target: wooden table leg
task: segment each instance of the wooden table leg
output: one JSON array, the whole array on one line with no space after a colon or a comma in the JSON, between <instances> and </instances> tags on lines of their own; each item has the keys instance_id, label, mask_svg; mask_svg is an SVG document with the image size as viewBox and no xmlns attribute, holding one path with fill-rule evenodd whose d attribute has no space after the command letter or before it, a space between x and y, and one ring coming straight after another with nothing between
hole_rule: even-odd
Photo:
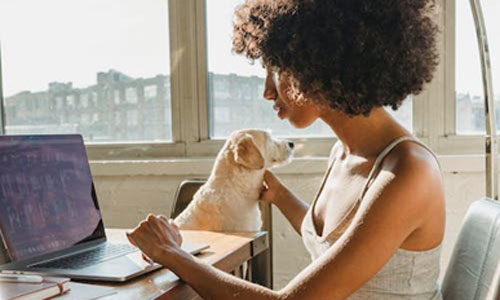
<instances>
[{"instance_id":1,"label":"wooden table leg","mask_svg":"<svg viewBox=\"0 0 500 300\"><path fill-rule=\"evenodd\" d=\"M273 287L272 268L272 264L271 259L272 261L271 252L269 248L258 255L250 261L251 281L253 282L272 289Z\"/></svg>"}]
</instances>

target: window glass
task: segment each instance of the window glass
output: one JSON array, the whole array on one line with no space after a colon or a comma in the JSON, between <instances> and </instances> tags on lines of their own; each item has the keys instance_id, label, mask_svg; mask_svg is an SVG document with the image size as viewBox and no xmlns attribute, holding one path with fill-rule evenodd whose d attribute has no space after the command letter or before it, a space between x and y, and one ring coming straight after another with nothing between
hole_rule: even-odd
<instances>
[{"instance_id":1,"label":"window glass","mask_svg":"<svg viewBox=\"0 0 500 300\"><path fill-rule=\"evenodd\" d=\"M138 102L137 91L135 87L131 87L126 89L126 98L128 103L136 104Z\"/></svg>"},{"instance_id":2,"label":"window glass","mask_svg":"<svg viewBox=\"0 0 500 300\"><path fill-rule=\"evenodd\" d=\"M456 106L456 130L457 134L466 135L471 135L484 134L485 130L484 103L484 98L480 60L474 22L469 1L456 0L455 5L455 96ZM500 50L500 20L497 15L500 10L500 2L496 0L482 0L481 3L485 20L489 45L491 62L494 93L495 110L497 117L497 130L500 130L500 80L498 72L500 65L499 54L494 52Z\"/></svg>"},{"instance_id":3,"label":"window glass","mask_svg":"<svg viewBox=\"0 0 500 300\"><path fill-rule=\"evenodd\" d=\"M149 86L146 86L144 89L144 95L146 100L150 100L154 99L157 95L157 86L153 85Z\"/></svg>"},{"instance_id":4,"label":"window glass","mask_svg":"<svg viewBox=\"0 0 500 300\"><path fill-rule=\"evenodd\" d=\"M118 90L114 90L114 101L115 105L119 105L121 101L120 98L120 91Z\"/></svg>"},{"instance_id":5,"label":"window glass","mask_svg":"<svg viewBox=\"0 0 500 300\"><path fill-rule=\"evenodd\" d=\"M307 129L295 129L285 120L280 120L273 109L273 102L263 100L263 95L265 71L259 62L252 64L245 58L231 53L232 24L234 8L243 1L236 0L206 0L208 59L209 124L211 137L218 138L227 136L235 129L250 127L267 128L271 129L275 135L300 137L319 137L332 136L332 132L324 123L319 120ZM395 114L389 109L408 129L412 131L412 108L411 101L405 101L404 105Z\"/></svg>"},{"instance_id":6,"label":"window glass","mask_svg":"<svg viewBox=\"0 0 500 300\"><path fill-rule=\"evenodd\" d=\"M84 108L88 107L88 94L82 93L80 96L80 104L82 108Z\"/></svg>"},{"instance_id":7,"label":"window glass","mask_svg":"<svg viewBox=\"0 0 500 300\"><path fill-rule=\"evenodd\" d=\"M87 141L171 141L171 109L169 55L168 0L81 0L77 1L57 0L0 0L0 32L2 50L3 86L6 117L6 133L11 134L40 133L81 133ZM146 85L150 88L147 95L143 92Z\"/></svg>"}]
</instances>

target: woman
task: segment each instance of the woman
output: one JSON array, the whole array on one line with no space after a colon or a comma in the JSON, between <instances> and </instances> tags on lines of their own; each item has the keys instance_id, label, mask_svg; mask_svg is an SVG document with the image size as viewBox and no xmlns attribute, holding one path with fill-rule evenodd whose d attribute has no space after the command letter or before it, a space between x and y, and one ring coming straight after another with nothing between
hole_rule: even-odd
<instances>
[{"instance_id":1,"label":"woman","mask_svg":"<svg viewBox=\"0 0 500 300\"><path fill-rule=\"evenodd\" d=\"M386 112L383 106L398 108L407 95L420 93L425 83L430 81L437 64L437 53L435 43L437 28L433 20L434 4L431 0L250 0L237 8L233 39L234 51L253 59L262 59L267 71L264 98L273 101L279 117L287 120L296 128L305 128L318 119L326 123L339 140L331 151L329 167L317 196L311 205L297 198L271 172L266 172L261 199L277 206L301 236L314 261L280 291L273 291L236 278L204 264L180 249L181 237L175 225L163 217L150 216L128 236L147 256L170 269L207 299L385 299L442 299L437 284L440 247L443 237L445 218L443 185L438 164L431 151L418 141Z\"/></svg>"}]
</instances>

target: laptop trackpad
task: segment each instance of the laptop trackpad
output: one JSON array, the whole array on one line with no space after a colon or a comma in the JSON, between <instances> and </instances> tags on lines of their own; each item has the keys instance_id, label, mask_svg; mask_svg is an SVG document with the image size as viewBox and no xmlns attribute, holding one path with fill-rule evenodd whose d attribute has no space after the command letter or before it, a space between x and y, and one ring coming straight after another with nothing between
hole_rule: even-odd
<instances>
[{"instance_id":1,"label":"laptop trackpad","mask_svg":"<svg viewBox=\"0 0 500 300\"><path fill-rule=\"evenodd\" d=\"M152 264L147 262L143 259L140 251L136 251L127 255L122 256L85 268L80 270L86 273L90 273L98 275L95 277L106 277L123 278L136 273L142 273L149 270L158 269L162 267L161 265L154 263Z\"/></svg>"},{"instance_id":2,"label":"laptop trackpad","mask_svg":"<svg viewBox=\"0 0 500 300\"><path fill-rule=\"evenodd\" d=\"M86 273L98 274L95 279L99 279L109 277L115 278L115 280L122 281L128 279L133 274L140 274L157 269L162 268L162 266L156 263L149 263L144 260L140 251L136 251L127 255L118 257L80 270ZM188 243L183 243L182 249L192 254L197 254L210 247L206 244Z\"/></svg>"}]
</instances>

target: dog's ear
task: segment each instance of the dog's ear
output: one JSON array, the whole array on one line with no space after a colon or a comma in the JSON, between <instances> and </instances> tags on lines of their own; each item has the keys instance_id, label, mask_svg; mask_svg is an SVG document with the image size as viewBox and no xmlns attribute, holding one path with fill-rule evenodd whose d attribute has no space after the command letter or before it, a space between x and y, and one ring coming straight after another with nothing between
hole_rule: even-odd
<instances>
[{"instance_id":1,"label":"dog's ear","mask_svg":"<svg viewBox=\"0 0 500 300\"><path fill-rule=\"evenodd\" d=\"M233 149L235 162L249 169L262 169L264 166L264 159L260 151L256 146L253 139L250 135L246 135L238 140L234 148Z\"/></svg>"}]
</instances>

